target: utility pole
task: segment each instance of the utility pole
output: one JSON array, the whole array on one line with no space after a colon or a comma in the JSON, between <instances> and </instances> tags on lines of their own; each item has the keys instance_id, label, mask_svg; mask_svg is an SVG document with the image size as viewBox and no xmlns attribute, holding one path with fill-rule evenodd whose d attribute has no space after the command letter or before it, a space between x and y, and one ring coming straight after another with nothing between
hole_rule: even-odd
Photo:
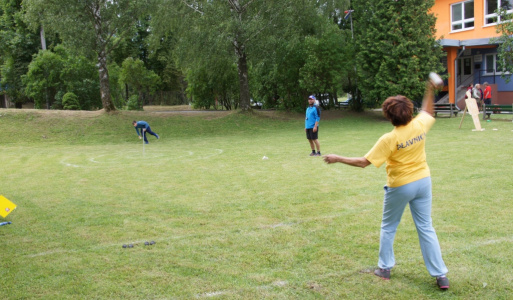
<instances>
[{"instance_id":1,"label":"utility pole","mask_svg":"<svg viewBox=\"0 0 513 300\"><path fill-rule=\"evenodd\" d=\"M351 33L353 42L353 47L354 45L354 33L353 28L352 13L355 11L351 9L352 10L346 10L345 13L344 19L350 18L351 29ZM358 76L357 71L356 60L354 65L355 79L355 93L356 94L352 95L352 101L356 101L357 98L359 100L358 96L357 79Z\"/></svg>"}]
</instances>

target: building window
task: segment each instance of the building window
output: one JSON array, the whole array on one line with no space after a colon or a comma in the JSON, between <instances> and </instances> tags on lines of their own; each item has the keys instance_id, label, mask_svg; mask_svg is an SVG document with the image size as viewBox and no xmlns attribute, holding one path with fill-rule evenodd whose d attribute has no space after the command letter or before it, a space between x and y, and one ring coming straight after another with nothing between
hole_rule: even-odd
<instances>
[{"instance_id":1,"label":"building window","mask_svg":"<svg viewBox=\"0 0 513 300\"><path fill-rule=\"evenodd\" d=\"M458 3L451 5L451 25L452 31L456 31L473 28L474 26L474 0L470 1L466 1Z\"/></svg>"},{"instance_id":2,"label":"building window","mask_svg":"<svg viewBox=\"0 0 513 300\"><path fill-rule=\"evenodd\" d=\"M500 17L497 13L497 11L501 8L505 10L509 13L513 13L513 0L485 0L485 25L491 24L495 24L501 21Z\"/></svg>"},{"instance_id":3,"label":"building window","mask_svg":"<svg viewBox=\"0 0 513 300\"><path fill-rule=\"evenodd\" d=\"M498 55L496 54L486 54L485 57L485 75L502 75L503 73L507 74L511 74L506 70L502 69L501 70L499 65L498 64Z\"/></svg>"},{"instance_id":4,"label":"building window","mask_svg":"<svg viewBox=\"0 0 513 300\"><path fill-rule=\"evenodd\" d=\"M485 74L494 74L496 69L495 60L496 62L495 55L496 54L488 54L486 55L485 56Z\"/></svg>"},{"instance_id":5,"label":"building window","mask_svg":"<svg viewBox=\"0 0 513 300\"><path fill-rule=\"evenodd\" d=\"M497 63L497 54L486 54L485 57L485 75L501 75L503 72L503 70L499 69L499 67Z\"/></svg>"}]
</instances>

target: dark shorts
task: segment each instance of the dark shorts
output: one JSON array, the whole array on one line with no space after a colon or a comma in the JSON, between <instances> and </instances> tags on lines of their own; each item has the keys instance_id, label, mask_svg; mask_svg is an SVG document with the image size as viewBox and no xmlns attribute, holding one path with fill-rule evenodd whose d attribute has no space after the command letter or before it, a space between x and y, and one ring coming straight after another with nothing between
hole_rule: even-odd
<instances>
[{"instance_id":1,"label":"dark shorts","mask_svg":"<svg viewBox=\"0 0 513 300\"><path fill-rule=\"evenodd\" d=\"M489 99L484 99L484 103L487 105L491 105L491 98L487 98Z\"/></svg>"},{"instance_id":2,"label":"dark shorts","mask_svg":"<svg viewBox=\"0 0 513 300\"><path fill-rule=\"evenodd\" d=\"M316 132L313 132L313 128L310 129L306 129L306 136L308 140L316 140L318 139L318 135L319 129L318 127Z\"/></svg>"}]
</instances>

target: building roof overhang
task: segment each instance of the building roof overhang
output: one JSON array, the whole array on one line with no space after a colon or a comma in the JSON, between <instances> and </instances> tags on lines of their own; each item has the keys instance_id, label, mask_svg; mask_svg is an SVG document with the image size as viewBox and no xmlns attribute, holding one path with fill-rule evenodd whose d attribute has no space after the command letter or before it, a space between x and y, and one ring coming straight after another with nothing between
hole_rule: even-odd
<instances>
[{"instance_id":1,"label":"building roof overhang","mask_svg":"<svg viewBox=\"0 0 513 300\"><path fill-rule=\"evenodd\" d=\"M498 45L499 43L495 41L494 40L493 42L491 38L483 38L479 39L460 40L448 39L443 39L439 40L441 46L446 47L460 47L464 46L468 47L477 46L485 46Z\"/></svg>"}]
</instances>

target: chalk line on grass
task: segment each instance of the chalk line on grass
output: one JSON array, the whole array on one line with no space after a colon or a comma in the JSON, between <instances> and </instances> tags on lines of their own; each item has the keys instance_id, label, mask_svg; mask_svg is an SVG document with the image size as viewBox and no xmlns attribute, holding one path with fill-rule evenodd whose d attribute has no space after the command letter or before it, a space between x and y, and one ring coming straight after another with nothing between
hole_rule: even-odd
<instances>
[{"instance_id":1,"label":"chalk line on grass","mask_svg":"<svg viewBox=\"0 0 513 300\"><path fill-rule=\"evenodd\" d=\"M224 151L221 149L213 149L217 152L216 153L208 154L205 156L198 157L197 159L206 159L216 156L221 155Z\"/></svg>"},{"instance_id":2,"label":"chalk line on grass","mask_svg":"<svg viewBox=\"0 0 513 300\"><path fill-rule=\"evenodd\" d=\"M213 292L207 292L200 294L199 294L194 297L199 298L209 298L224 295L231 293L230 291L217 291Z\"/></svg>"},{"instance_id":3,"label":"chalk line on grass","mask_svg":"<svg viewBox=\"0 0 513 300\"><path fill-rule=\"evenodd\" d=\"M266 225L264 225L258 228L265 229L270 228L272 229L282 227L288 226L286 227L288 227L299 224L297 223L299 222L285 222L287 223L282 222L282 223Z\"/></svg>"},{"instance_id":4,"label":"chalk line on grass","mask_svg":"<svg viewBox=\"0 0 513 300\"><path fill-rule=\"evenodd\" d=\"M273 286L283 287L287 285L288 283L287 281L279 280L272 283Z\"/></svg>"},{"instance_id":5,"label":"chalk line on grass","mask_svg":"<svg viewBox=\"0 0 513 300\"><path fill-rule=\"evenodd\" d=\"M71 167L78 168L81 166L74 164L73 164L66 162L64 159L60 161L60 163L66 166Z\"/></svg>"},{"instance_id":6,"label":"chalk line on grass","mask_svg":"<svg viewBox=\"0 0 513 300\"><path fill-rule=\"evenodd\" d=\"M121 151L95 155L88 158L84 158L80 157L81 153L77 153L77 155L73 157L68 156L59 162L65 166L77 168L95 166L95 167L103 165L125 163L129 160L132 161L139 161L141 156L141 152L136 150L130 150L126 151ZM164 160L196 160L209 159L213 157L221 155L225 150L216 148L214 149L205 149L206 153L199 153L187 150L177 156L177 152L171 149L167 150L146 151L144 157L146 159L159 159L159 164Z\"/></svg>"}]
</instances>

